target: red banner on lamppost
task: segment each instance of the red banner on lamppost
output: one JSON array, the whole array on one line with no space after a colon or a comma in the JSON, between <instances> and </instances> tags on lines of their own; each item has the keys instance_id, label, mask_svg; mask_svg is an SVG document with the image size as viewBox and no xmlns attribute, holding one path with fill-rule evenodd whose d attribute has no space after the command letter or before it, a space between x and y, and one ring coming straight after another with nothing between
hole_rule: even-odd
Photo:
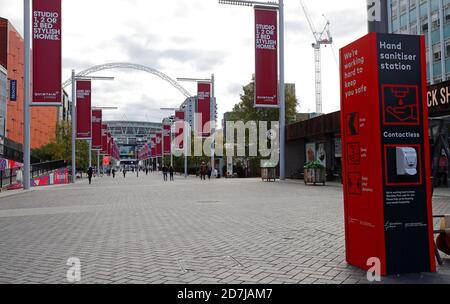
<instances>
[{"instance_id":1,"label":"red banner on lamppost","mask_svg":"<svg viewBox=\"0 0 450 304\"><path fill-rule=\"evenodd\" d=\"M151 158L156 157L156 139L154 138L155 139L151 139L150 144L150 156L153 157Z\"/></svg>"},{"instance_id":2,"label":"red banner on lamppost","mask_svg":"<svg viewBox=\"0 0 450 304\"><path fill-rule=\"evenodd\" d=\"M209 137L211 134L211 127L210 123L211 117L211 83L199 82L198 85L197 98L198 96L197 111L198 116L199 114L197 125L197 133L203 137Z\"/></svg>"},{"instance_id":3,"label":"red banner on lamppost","mask_svg":"<svg viewBox=\"0 0 450 304\"><path fill-rule=\"evenodd\" d=\"M155 151L156 155L154 156L159 157L163 156L162 155L162 133L157 133L156 136L156 140L155 138L156 144Z\"/></svg>"},{"instance_id":4,"label":"red banner on lamppost","mask_svg":"<svg viewBox=\"0 0 450 304\"><path fill-rule=\"evenodd\" d=\"M108 136L107 138L108 130L107 132L108 126L106 124L102 124L102 144L101 153L102 155L106 155L107 154L108 140Z\"/></svg>"},{"instance_id":5,"label":"red banner on lamppost","mask_svg":"<svg viewBox=\"0 0 450 304\"><path fill-rule=\"evenodd\" d=\"M91 125L92 121L91 120L92 116L91 109L91 81L77 81L76 86L76 96L77 102L76 107L77 117L77 139L91 139L92 135Z\"/></svg>"},{"instance_id":6,"label":"red banner on lamppost","mask_svg":"<svg viewBox=\"0 0 450 304\"><path fill-rule=\"evenodd\" d=\"M62 57L61 53L62 47L62 33L61 0L33 0L32 32L33 38L33 90L31 106L62 106L62 89L61 85L62 81L61 73L62 69Z\"/></svg>"},{"instance_id":7,"label":"red banner on lamppost","mask_svg":"<svg viewBox=\"0 0 450 304\"><path fill-rule=\"evenodd\" d=\"M108 130L107 135L107 155L110 156L111 156L111 155L112 139L111 134Z\"/></svg>"},{"instance_id":8,"label":"red banner on lamppost","mask_svg":"<svg viewBox=\"0 0 450 304\"><path fill-rule=\"evenodd\" d=\"M101 150L102 146L102 110L92 110L92 150Z\"/></svg>"},{"instance_id":9,"label":"red banner on lamppost","mask_svg":"<svg viewBox=\"0 0 450 304\"><path fill-rule=\"evenodd\" d=\"M164 132L164 155L170 155L171 153L171 126L170 124L166 124L163 126Z\"/></svg>"},{"instance_id":10,"label":"red banner on lamppost","mask_svg":"<svg viewBox=\"0 0 450 304\"><path fill-rule=\"evenodd\" d=\"M175 114L175 148L178 149L183 149L184 147L184 128L185 112L183 111L176 111Z\"/></svg>"},{"instance_id":11,"label":"red banner on lamppost","mask_svg":"<svg viewBox=\"0 0 450 304\"><path fill-rule=\"evenodd\" d=\"M278 33L277 24L278 12L276 9L255 7L255 12L255 107L278 107Z\"/></svg>"}]
</instances>

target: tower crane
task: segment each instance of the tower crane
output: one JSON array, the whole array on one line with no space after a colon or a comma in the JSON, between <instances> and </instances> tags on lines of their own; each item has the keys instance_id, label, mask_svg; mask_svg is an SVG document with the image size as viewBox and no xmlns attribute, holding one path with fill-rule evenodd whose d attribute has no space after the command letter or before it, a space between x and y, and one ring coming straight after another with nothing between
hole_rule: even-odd
<instances>
[{"instance_id":1,"label":"tower crane","mask_svg":"<svg viewBox=\"0 0 450 304\"><path fill-rule=\"evenodd\" d=\"M315 71L315 91L316 107L316 111L319 115L323 113L322 102L322 75L321 71L322 67L321 62L321 45L332 45L333 41L330 30L330 21L326 19L324 15L323 15L326 20L326 24L321 32L317 31L312 20L308 10L304 4L302 0L300 0L300 3L314 37L315 41L312 45L314 49Z\"/></svg>"}]
</instances>

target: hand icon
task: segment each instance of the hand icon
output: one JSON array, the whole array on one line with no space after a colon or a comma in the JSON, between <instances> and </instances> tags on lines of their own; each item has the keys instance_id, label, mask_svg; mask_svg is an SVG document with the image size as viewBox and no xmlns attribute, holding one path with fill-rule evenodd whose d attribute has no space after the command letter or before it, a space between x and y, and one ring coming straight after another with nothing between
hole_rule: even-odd
<instances>
[{"instance_id":1,"label":"hand icon","mask_svg":"<svg viewBox=\"0 0 450 304\"><path fill-rule=\"evenodd\" d=\"M399 106L395 107L389 106L386 109L387 113L388 113L394 117L399 121L417 120L416 119L417 111L417 106L415 105L408 105L404 106Z\"/></svg>"}]
</instances>

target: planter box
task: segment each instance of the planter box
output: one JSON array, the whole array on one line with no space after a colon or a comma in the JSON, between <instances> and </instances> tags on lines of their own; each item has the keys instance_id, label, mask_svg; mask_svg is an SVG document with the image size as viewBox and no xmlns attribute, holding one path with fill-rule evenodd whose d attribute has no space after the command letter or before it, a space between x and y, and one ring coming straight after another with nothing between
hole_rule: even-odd
<instances>
[{"instance_id":1,"label":"planter box","mask_svg":"<svg viewBox=\"0 0 450 304\"><path fill-rule=\"evenodd\" d=\"M262 169L261 167L261 172L262 180L265 181L276 181L277 177L277 169L275 168L263 167Z\"/></svg>"},{"instance_id":2,"label":"planter box","mask_svg":"<svg viewBox=\"0 0 450 304\"><path fill-rule=\"evenodd\" d=\"M304 178L305 184L312 184L316 185L317 184L321 184L325 185L326 183L326 169L304 169Z\"/></svg>"}]
</instances>

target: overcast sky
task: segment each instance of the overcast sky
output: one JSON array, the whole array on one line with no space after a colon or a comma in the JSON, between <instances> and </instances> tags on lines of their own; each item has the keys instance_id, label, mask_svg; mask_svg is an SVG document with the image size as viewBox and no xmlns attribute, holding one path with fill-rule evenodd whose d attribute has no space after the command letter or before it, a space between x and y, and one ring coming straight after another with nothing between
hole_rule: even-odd
<instances>
[{"instance_id":1,"label":"overcast sky","mask_svg":"<svg viewBox=\"0 0 450 304\"><path fill-rule=\"evenodd\" d=\"M216 94L219 110L219 124L225 112L230 111L239 100L243 85L248 84L254 72L254 14L252 8L239 6L219 5L217 0L63 0L63 79L69 78L72 67L78 72L96 65L114 62L123 62L141 64L157 69L172 78L183 77L205 78L214 73L216 77ZM93 104L99 106L118 106L119 110L106 113L106 119L124 119L136 121L160 121L167 114L160 111L160 107L178 107L184 100L184 96L170 85L155 76L137 71L110 70L101 72L96 75L117 77L114 82L96 82L93 86ZM365 0L304 0L317 28L323 28L325 21L323 14L331 21L331 29L335 43L333 48L323 48L323 106L326 113L339 110L339 92L338 53L340 48L366 33ZM315 112L314 64L313 37L298 0L285 0L286 22L286 82L295 83L301 112ZM23 0L0 0L0 16L9 19L22 34L23 30ZM182 83L190 93L196 94L196 86L192 83Z\"/></svg>"}]
</instances>

